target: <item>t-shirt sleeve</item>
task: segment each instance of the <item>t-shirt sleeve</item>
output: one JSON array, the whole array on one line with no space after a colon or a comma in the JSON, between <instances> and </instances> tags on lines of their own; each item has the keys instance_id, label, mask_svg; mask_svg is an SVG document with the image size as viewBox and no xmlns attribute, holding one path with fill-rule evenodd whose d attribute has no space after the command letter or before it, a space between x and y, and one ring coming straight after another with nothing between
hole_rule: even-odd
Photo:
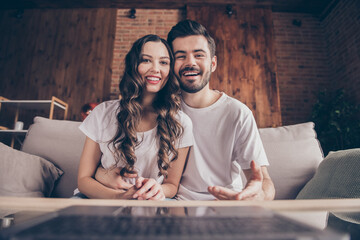
<instances>
[{"instance_id":1,"label":"t-shirt sleeve","mask_svg":"<svg viewBox=\"0 0 360 240\"><path fill-rule=\"evenodd\" d=\"M180 122L183 128L183 133L179 140L178 141L178 148L182 148L192 146L194 143L193 131L193 127L191 119L184 113L181 110L179 113Z\"/></svg>"},{"instance_id":2,"label":"t-shirt sleeve","mask_svg":"<svg viewBox=\"0 0 360 240\"><path fill-rule=\"evenodd\" d=\"M108 125L111 125L111 121L110 121L112 116L109 115L113 114L113 113L109 107L109 102L104 102L95 107L79 127L80 130L88 137L97 143L110 140L111 139L103 139L105 138L109 138L108 136L104 136L105 130L105 129L111 127Z\"/></svg>"},{"instance_id":3,"label":"t-shirt sleeve","mask_svg":"<svg viewBox=\"0 0 360 240\"><path fill-rule=\"evenodd\" d=\"M250 163L253 159L259 166L265 166L269 165L269 164L260 136L255 120L250 109L246 109L246 114L241 120L241 122L236 130L237 132L235 147L233 153L235 158L234 159L238 162L242 169L250 169Z\"/></svg>"}]
</instances>

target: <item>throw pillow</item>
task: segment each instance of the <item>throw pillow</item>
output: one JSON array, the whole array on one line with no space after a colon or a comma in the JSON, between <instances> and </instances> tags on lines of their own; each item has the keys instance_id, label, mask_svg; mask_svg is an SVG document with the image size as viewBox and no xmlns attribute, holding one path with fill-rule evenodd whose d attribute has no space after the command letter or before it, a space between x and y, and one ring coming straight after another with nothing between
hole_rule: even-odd
<instances>
[{"instance_id":1,"label":"throw pillow","mask_svg":"<svg viewBox=\"0 0 360 240\"><path fill-rule=\"evenodd\" d=\"M273 128L263 128L259 129L260 134L270 165L268 169L275 186L275 199L295 199L300 190L304 187L307 182L313 177L318 166L323 159L322 149L319 142L316 137L316 133L314 129L314 123L310 122Z\"/></svg>"},{"instance_id":2,"label":"throw pillow","mask_svg":"<svg viewBox=\"0 0 360 240\"><path fill-rule=\"evenodd\" d=\"M55 182L59 179L63 172L52 164L52 163L40 157L22 152L11 148L0 142L0 196L36 197L49 197L54 187Z\"/></svg>"},{"instance_id":3,"label":"throw pillow","mask_svg":"<svg viewBox=\"0 0 360 240\"><path fill-rule=\"evenodd\" d=\"M300 192L297 197L297 199L314 199L337 198L360 198L360 147L355 149L352 149L330 152L320 165L314 176L305 186Z\"/></svg>"}]
</instances>

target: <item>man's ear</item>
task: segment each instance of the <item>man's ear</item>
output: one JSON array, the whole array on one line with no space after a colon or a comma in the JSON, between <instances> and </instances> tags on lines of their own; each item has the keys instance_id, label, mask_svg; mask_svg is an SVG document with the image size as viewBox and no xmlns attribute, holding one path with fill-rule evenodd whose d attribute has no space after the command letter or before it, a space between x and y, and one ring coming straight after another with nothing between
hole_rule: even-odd
<instances>
[{"instance_id":1,"label":"man's ear","mask_svg":"<svg viewBox=\"0 0 360 240\"><path fill-rule=\"evenodd\" d=\"M217 64L217 56L214 56L211 60L211 72L214 72L216 70Z\"/></svg>"}]
</instances>

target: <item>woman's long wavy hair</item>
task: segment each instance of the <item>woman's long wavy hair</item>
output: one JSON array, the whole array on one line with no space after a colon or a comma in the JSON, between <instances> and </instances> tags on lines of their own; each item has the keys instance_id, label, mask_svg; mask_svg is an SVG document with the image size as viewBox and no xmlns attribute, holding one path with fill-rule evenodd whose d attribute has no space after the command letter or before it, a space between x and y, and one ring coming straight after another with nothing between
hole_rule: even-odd
<instances>
[{"instance_id":1,"label":"woman's long wavy hair","mask_svg":"<svg viewBox=\"0 0 360 240\"><path fill-rule=\"evenodd\" d=\"M178 152L175 145L176 141L183 134L183 129L180 123L175 117L180 108L180 91L179 84L176 78L173 70L174 62L174 57L168 43L163 39L156 35L147 35L135 41L125 58L125 71L119 85L120 93L120 98L119 111L117 115L118 125L117 133L111 141L114 147L116 163L123 160L126 166L122 169L121 174L135 172L134 165L136 161L135 148L142 142L137 139L136 129L141 119L143 108L141 104L142 96L146 84L138 72L138 67L141 62L141 51L146 42L162 42L166 47L168 51L170 59L170 70L168 79L164 87L158 93L153 103L153 107L158 114L157 121L157 135L160 140L157 163L159 170L159 176L163 175L167 178L167 170L170 166L170 162L176 160L178 156ZM170 154L173 158L169 159Z\"/></svg>"}]
</instances>

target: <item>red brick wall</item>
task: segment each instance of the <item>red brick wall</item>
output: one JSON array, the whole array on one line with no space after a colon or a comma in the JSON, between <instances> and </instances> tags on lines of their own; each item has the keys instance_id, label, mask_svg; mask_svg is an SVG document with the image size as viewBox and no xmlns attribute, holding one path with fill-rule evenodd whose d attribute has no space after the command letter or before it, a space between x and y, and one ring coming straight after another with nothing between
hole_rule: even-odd
<instances>
[{"instance_id":1,"label":"red brick wall","mask_svg":"<svg viewBox=\"0 0 360 240\"><path fill-rule=\"evenodd\" d=\"M114 50L113 65L112 69L111 98L117 98L119 93L118 87L119 81L123 74L124 68L123 62L126 54L131 47L133 42L139 38L147 34L156 34L166 39L168 33L173 25L182 20L182 10L166 10L162 9L158 10L150 9L136 9L136 19L130 19L129 16L130 9L119 9L117 13L116 33L115 38Z\"/></svg>"},{"instance_id":2,"label":"red brick wall","mask_svg":"<svg viewBox=\"0 0 360 240\"><path fill-rule=\"evenodd\" d=\"M360 104L360 1L356 0L340 0L322 22L322 25L326 41L331 77L331 85L336 88L344 88L351 98L358 104Z\"/></svg>"},{"instance_id":3,"label":"red brick wall","mask_svg":"<svg viewBox=\"0 0 360 240\"><path fill-rule=\"evenodd\" d=\"M274 33L277 61L280 97L283 125L294 124L304 122L310 119L312 107L315 101L316 93L323 88L340 87L345 87L360 104L360 59L360 19L359 2L355 0L345 0L338 3L323 20L318 17L309 14L287 13L273 13ZM130 9L118 9L117 26L114 49L113 70L111 89L111 98L118 98L118 84L123 72L123 59L134 41L145 34L154 33L166 38L167 34L171 27L184 18L181 10L166 10L136 9L136 19L128 18ZM301 20L301 27L293 25L293 20Z\"/></svg>"},{"instance_id":4,"label":"red brick wall","mask_svg":"<svg viewBox=\"0 0 360 240\"><path fill-rule=\"evenodd\" d=\"M327 54L320 20L318 18L308 14L282 13L273 13L274 32L277 58L277 75L279 83L280 100L283 125L294 124L304 122L309 120L311 115L311 110L314 103L315 95L320 89L328 86L330 76L327 61ZM296 26L292 23L295 20L301 21L301 26Z\"/></svg>"}]
</instances>

